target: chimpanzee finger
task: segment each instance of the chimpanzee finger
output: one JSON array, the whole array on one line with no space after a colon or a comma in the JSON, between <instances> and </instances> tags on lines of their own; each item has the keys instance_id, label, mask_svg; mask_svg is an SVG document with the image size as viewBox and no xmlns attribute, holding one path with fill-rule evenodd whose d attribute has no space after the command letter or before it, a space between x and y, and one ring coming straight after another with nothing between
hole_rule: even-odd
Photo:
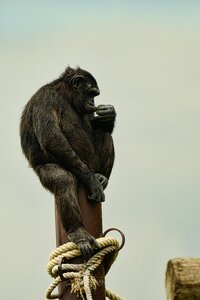
<instances>
[{"instance_id":1,"label":"chimpanzee finger","mask_svg":"<svg viewBox=\"0 0 200 300\"><path fill-rule=\"evenodd\" d=\"M102 202L101 198L101 194L98 190L98 192L96 192L95 197L95 201L100 202Z\"/></svg>"},{"instance_id":2,"label":"chimpanzee finger","mask_svg":"<svg viewBox=\"0 0 200 300\"><path fill-rule=\"evenodd\" d=\"M112 116L108 115L110 116L102 116L98 118L103 122L106 122L111 121L116 117Z\"/></svg>"},{"instance_id":3,"label":"chimpanzee finger","mask_svg":"<svg viewBox=\"0 0 200 300\"><path fill-rule=\"evenodd\" d=\"M100 116L103 115L109 115L107 114L111 115L114 115L115 117L116 114L114 110L112 109L114 108L109 108L100 110L98 109L96 112L96 114Z\"/></svg>"},{"instance_id":4,"label":"chimpanzee finger","mask_svg":"<svg viewBox=\"0 0 200 300\"><path fill-rule=\"evenodd\" d=\"M84 257L90 257L92 255L93 251L92 247L91 246L88 242L86 242L82 244L79 249L80 249L81 252Z\"/></svg>"},{"instance_id":5,"label":"chimpanzee finger","mask_svg":"<svg viewBox=\"0 0 200 300\"><path fill-rule=\"evenodd\" d=\"M101 194L101 202L105 202L105 195L103 191Z\"/></svg>"},{"instance_id":6,"label":"chimpanzee finger","mask_svg":"<svg viewBox=\"0 0 200 300\"><path fill-rule=\"evenodd\" d=\"M101 202L101 200L97 193L95 192L93 193L89 195L88 194L88 199L92 201Z\"/></svg>"},{"instance_id":7,"label":"chimpanzee finger","mask_svg":"<svg viewBox=\"0 0 200 300\"><path fill-rule=\"evenodd\" d=\"M108 181L106 178L105 178L101 178L100 182L103 188L104 190L107 185Z\"/></svg>"},{"instance_id":8,"label":"chimpanzee finger","mask_svg":"<svg viewBox=\"0 0 200 300\"><path fill-rule=\"evenodd\" d=\"M101 192L99 191L93 193L88 196L88 199L93 201L100 202L104 202L105 200L105 196L103 190Z\"/></svg>"},{"instance_id":9,"label":"chimpanzee finger","mask_svg":"<svg viewBox=\"0 0 200 300\"><path fill-rule=\"evenodd\" d=\"M97 196L98 200L96 201L100 202L104 202L105 200L105 196L103 190L103 189L100 191L98 191Z\"/></svg>"},{"instance_id":10,"label":"chimpanzee finger","mask_svg":"<svg viewBox=\"0 0 200 300\"><path fill-rule=\"evenodd\" d=\"M114 109L113 105L109 104L107 105L99 105L97 106L97 110L105 110L109 108L110 108Z\"/></svg>"}]
</instances>

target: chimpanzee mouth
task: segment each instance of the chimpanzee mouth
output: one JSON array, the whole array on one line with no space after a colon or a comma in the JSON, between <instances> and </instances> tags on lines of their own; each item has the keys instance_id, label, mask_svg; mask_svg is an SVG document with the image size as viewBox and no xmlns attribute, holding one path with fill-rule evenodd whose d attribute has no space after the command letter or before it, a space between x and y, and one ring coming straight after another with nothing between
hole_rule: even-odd
<instances>
[{"instance_id":1,"label":"chimpanzee mouth","mask_svg":"<svg viewBox=\"0 0 200 300\"><path fill-rule=\"evenodd\" d=\"M95 105L94 98L91 98L89 99L87 104L92 107L96 106Z\"/></svg>"},{"instance_id":2,"label":"chimpanzee mouth","mask_svg":"<svg viewBox=\"0 0 200 300\"><path fill-rule=\"evenodd\" d=\"M97 109L95 106L94 98L90 98L86 103L85 108L88 112L95 112Z\"/></svg>"}]
</instances>

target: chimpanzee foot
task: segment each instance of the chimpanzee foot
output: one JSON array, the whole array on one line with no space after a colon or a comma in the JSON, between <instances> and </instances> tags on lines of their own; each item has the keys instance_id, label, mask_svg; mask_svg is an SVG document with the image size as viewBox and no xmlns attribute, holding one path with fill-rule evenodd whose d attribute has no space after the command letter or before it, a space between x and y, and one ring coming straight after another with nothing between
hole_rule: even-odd
<instances>
[{"instance_id":1,"label":"chimpanzee foot","mask_svg":"<svg viewBox=\"0 0 200 300\"><path fill-rule=\"evenodd\" d=\"M69 233L68 236L69 240L77 244L78 247L83 256L89 258L87 257L91 257L95 249L99 247L99 246L95 239L83 228L78 228L78 229L74 231Z\"/></svg>"}]
</instances>

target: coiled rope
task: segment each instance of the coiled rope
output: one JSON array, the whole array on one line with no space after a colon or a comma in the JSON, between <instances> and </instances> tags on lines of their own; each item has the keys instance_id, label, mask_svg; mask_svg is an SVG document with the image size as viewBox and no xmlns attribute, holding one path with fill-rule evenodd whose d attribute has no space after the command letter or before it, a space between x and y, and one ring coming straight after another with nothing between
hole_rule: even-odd
<instances>
[{"instance_id":1,"label":"coiled rope","mask_svg":"<svg viewBox=\"0 0 200 300\"><path fill-rule=\"evenodd\" d=\"M59 294L51 294L54 290L62 281L66 281L66 286L71 286L71 293L73 293L80 297L84 300L93 300L92 295L92 290L96 289L98 284L96 279L93 274L95 270L103 261L106 255L108 255L109 261L105 263L107 263L105 272L107 273L118 254L119 246L119 242L114 238L106 237L102 237L97 239L99 246L98 252L91 257L88 261L80 264L72 264L67 263L68 260L81 256L81 254L76 244L72 242L69 242L65 244L60 246L51 253L47 267L48 272L54 279L53 283L49 287L46 293L46 299L55 299L59 298ZM106 290L106 297L111 300L123 300L120 297L108 290ZM62 272L60 275L60 269L61 268Z\"/></svg>"}]
</instances>

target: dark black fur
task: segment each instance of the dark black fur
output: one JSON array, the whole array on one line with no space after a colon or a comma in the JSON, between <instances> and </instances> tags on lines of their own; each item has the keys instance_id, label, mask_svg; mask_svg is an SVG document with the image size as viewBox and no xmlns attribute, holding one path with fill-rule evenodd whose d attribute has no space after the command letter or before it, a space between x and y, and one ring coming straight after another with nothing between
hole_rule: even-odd
<instances>
[{"instance_id":1,"label":"dark black fur","mask_svg":"<svg viewBox=\"0 0 200 300\"><path fill-rule=\"evenodd\" d=\"M83 228L77 196L77 190L80 181L87 186L90 192L89 199L97 201L104 201L104 194L103 189L105 188L112 169L114 158L114 149L111 134L113 130L116 114L113 106L109 105L101 105L95 107L93 98L99 94L99 89L93 76L89 73L79 68L75 69L68 67L64 73L56 80L40 88L33 96L27 104L22 115L20 128L21 142L23 151L31 166L35 171L39 177L42 185L54 194L63 225L71 240L77 243L82 253L85 255L91 254L95 245L95 239ZM96 110L97 116L93 115Z\"/></svg>"}]
</instances>

